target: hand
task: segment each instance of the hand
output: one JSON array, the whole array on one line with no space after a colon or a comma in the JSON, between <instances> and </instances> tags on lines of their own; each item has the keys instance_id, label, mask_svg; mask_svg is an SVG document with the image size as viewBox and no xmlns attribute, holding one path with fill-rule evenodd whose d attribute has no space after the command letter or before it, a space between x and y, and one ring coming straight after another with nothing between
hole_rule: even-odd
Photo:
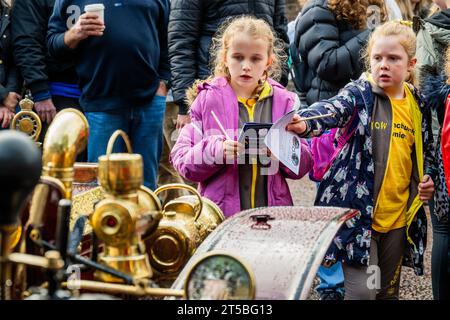
<instances>
[{"instance_id":1,"label":"hand","mask_svg":"<svg viewBox=\"0 0 450 320\"><path fill-rule=\"evenodd\" d=\"M8 108L4 106L0 106L0 117L1 127L4 128L8 128L11 121L15 114Z\"/></svg>"},{"instance_id":2,"label":"hand","mask_svg":"<svg viewBox=\"0 0 450 320\"><path fill-rule=\"evenodd\" d=\"M224 142L223 140L224 159L228 159L232 160L236 159L239 154L244 152L245 148L242 144L237 141L231 140L225 140Z\"/></svg>"},{"instance_id":3,"label":"hand","mask_svg":"<svg viewBox=\"0 0 450 320\"><path fill-rule=\"evenodd\" d=\"M325 259L322 263L322 267L323 266L327 268L329 268L335 264L337 262L329 261L327 260L326 262Z\"/></svg>"},{"instance_id":4,"label":"hand","mask_svg":"<svg viewBox=\"0 0 450 320\"><path fill-rule=\"evenodd\" d=\"M100 19L98 15L93 13L83 13L79 18L75 25L67 31L64 35L64 42L69 48L73 49L78 46L79 42L91 36L102 36L104 32L105 28L104 24Z\"/></svg>"},{"instance_id":5,"label":"hand","mask_svg":"<svg viewBox=\"0 0 450 320\"><path fill-rule=\"evenodd\" d=\"M161 80L158 88L158 89L156 93L156 95L161 96L167 96L168 90L164 82L162 81Z\"/></svg>"},{"instance_id":6,"label":"hand","mask_svg":"<svg viewBox=\"0 0 450 320\"><path fill-rule=\"evenodd\" d=\"M3 105L9 109L10 109L10 111L14 113L15 108L17 105L21 98L22 97L18 94L14 92L9 92L7 96L3 101Z\"/></svg>"},{"instance_id":7,"label":"hand","mask_svg":"<svg viewBox=\"0 0 450 320\"><path fill-rule=\"evenodd\" d=\"M424 175L421 182L418 187L420 200L425 201L429 200L432 198L434 190L434 183L433 181L429 175Z\"/></svg>"},{"instance_id":8,"label":"hand","mask_svg":"<svg viewBox=\"0 0 450 320\"><path fill-rule=\"evenodd\" d=\"M296 132L294 133L300 134L304 133L307 129L307 127L306 122L301 120L301 117L297 114L296 113L293 117L292 121L286 126L286 130Z\"/></svg>"},{"instance_id":9,"label":"hand","mask_svg":"<svg viewBox=\"0 0 450 320\"><path fill-rule=\"evenodd\" d=\"M56 109L51 99L46 99L46 100L35 102L34 107L37 113L43 122L51 123L56 114Z\"/></svg>"},{"instance_id":10,"label":"hand","mask_svg":"<svg viewBox=\"0 0 450 320\"><path fill-rule=\"evenodd\" d=\"M189 115L180 115L180 113L177 117L176 129L181 130L186 124L191 123L191 119Z\"/></svg>"}]
</instances>

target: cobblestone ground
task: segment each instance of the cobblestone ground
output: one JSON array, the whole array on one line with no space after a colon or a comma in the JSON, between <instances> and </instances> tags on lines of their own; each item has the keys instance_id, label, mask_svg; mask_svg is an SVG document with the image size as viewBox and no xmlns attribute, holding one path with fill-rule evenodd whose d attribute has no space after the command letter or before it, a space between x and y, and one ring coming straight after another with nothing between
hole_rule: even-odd
<instances>
[{"instance_id":1,"label":"cobblestone ground","mask_svg":"<svg viewBox=\"0 0 450 320\"><path fill-rule=\"evenodd\" d=\"M412 269L404 267L402 270L400 294L400 299L405 300L432 300L431 277L431 272L430 259L432 243L430 218L428 220L428 235L427 248L425 254L425 275L420 277L415 276ZM316 192L316 188L315 183L311 181L307 177L296 181L289 180L289 183L294 201L294 205L311 206L313 205ZM316 292L312 288L311 292L310 299L318 299Z\"/></svg>"}]
</instances>

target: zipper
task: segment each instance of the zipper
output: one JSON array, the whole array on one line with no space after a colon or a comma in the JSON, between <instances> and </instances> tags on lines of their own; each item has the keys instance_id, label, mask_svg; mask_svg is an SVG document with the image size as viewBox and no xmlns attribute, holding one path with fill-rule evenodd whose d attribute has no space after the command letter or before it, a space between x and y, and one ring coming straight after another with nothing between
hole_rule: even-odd
<instances>
[{"instance_id":1,"label":"zipper","mask_svg":"<svg viewBox=\"0 0 450 320\"><path fill-rule=\"evenodd\" d=\"M255 208L256 187L258 171L258 164L257 160L253 162L255 163L251 163L252 167L252 178L250 196L251 194L250 202L251 208ZM249 117L249 121L252 122L254 121L254 114L256 107L257 103L261 100L258 98L255 103L252 107L249 107L247 103L243 103L248 113Z\"/></svg>"},{"instance_id":2,"label":"zipper","mask_svg":"<svg viewBox=\"0 0 450 320\"><path fill-rule=\"evenodd\" d=\"M259 164L251 162L252 168L252 184L250 190L250 207L251 209L255 208L255 202L256 184L256 180L258 173L258 165ZM244 106L247 111L250 122L253 122L255 117L254 116L255 108L256 104L256 102L254 106L250 108L247 104L248 103L243 103Z\"/></svg>"},{"instance_id":3,"label":"zipper","mask_svg":"<svg viewBox=\"0 0 450 320\"><path fill-rule=\"evenodd\" d=\"M251 192L250 190L251 195L250 204L251 204L251 208L255 208L255 195L256 191L257 173L257 161L255 164L253 160L251 164L252 166L252 173ZM250 108L247 104L244 104L247 110L249 117L250 122L254 122L254 112L256 105L257 101L254 106Z\"/></svg>"}]
</instances>

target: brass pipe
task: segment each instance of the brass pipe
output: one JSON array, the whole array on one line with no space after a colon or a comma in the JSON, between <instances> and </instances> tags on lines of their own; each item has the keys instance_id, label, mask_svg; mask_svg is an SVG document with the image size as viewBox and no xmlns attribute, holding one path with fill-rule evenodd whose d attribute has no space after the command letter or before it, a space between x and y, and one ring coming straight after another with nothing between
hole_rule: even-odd
<instances>
[{"instance_id":1,"label":"brass pipe","mask_svg":"<svg viewBox=\"0 0 450 320\"><path fill-rule=\"evenodd\" d=\"M137 286L118 284L108 283L95 281L83 280L74 280L76 281L62 282L62 288L75 287L81 290L87 290L112 294L122 294L138 296L156 296L161 297L165 296L184 297L186 292L183 290L178 290L163 288L148 288Z\"/></svg>"},{"instance_id":2,"label":"brass pipe","mask_svg":"<svg viewBox=\"0 0 450 320\"><path fill-rule=\"evenodd\" d=\"M71 200L73 178L74 174L74 169L73 169L77 154L81 152L86 147L87 143L89 128L88 122L82 113L75 109L69 108L59 112L48 129L45 138L43 146L43 155L42 159L43 167L42 175L46 175L60 180L66 188L64 197Z\"/></svg>"},{"instance_id":3,"label":"brass pipe","mask_svg":"<svg viewBox=\"0 0 450 320\"><path fill-rule=\"evenodd\" d=\"M6 225L0 226L0 300L9 300L12 298L11 293L11 289L13 286L13 276L11 270L12 263L9 258L11 254L11 249L14 247L10 244L15 244L16 240L15 237L17 237L16 233L18 229L18 226L14 224L15 225Z\"/></svg>"},{"instance_id":4,"label":"brass pipe","mask_svg":"<svg viewBox=\"0 0 450 320\"><path fill-rule=\"evenodd\" d=\"M32 255L21 253L11 253L6 260L12 263L28 265L29 266L39 267L44 269L48 267L48 259L44 257L40 256Z\"/></svg>"},{"instance_id":5,"label":"brass pipe","mask_svg":"<svg viewBox=\"0 0 450 320\"><path fill-rule=\"evenodd\" d=\"M0 229L0 300L11 300L11 288L12 284L11 279L11 265L8 260L9 244L10 233L8 229L2 226Z\"/></svg>"}]
</instances>

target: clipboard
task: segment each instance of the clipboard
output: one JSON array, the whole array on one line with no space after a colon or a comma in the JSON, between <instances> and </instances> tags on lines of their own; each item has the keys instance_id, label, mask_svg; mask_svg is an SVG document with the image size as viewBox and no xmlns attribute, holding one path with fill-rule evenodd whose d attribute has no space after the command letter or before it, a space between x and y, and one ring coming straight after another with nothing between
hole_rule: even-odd
<instances>
[{"instance_id":1,"label":"clipboard","mask_svg":"<svg viewBox=\"0 0 450 320\"><path fill-rule=\"evenodd\" d=\"M264 140L267 134L272 127L272 123L266 123L248 122L244 124L239 135L238 142L242 143L245 147L246 153L249 148L256 149L261 149L262 147L266 147Z\"/></svg>"}]
</instances>

